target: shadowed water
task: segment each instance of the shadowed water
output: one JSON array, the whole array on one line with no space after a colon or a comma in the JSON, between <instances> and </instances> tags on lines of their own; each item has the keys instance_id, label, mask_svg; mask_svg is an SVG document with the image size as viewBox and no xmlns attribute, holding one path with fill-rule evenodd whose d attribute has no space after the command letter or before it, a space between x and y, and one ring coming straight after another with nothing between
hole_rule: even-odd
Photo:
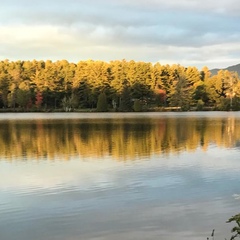
<instances>
[{"instance_id":1,"label":"shadowed water","mask_svg":"<svg viewBox=\"0 0 240 240\"><path fill-rule=\"evenodd\" d=\"M232 225L225 223L228 218L239 212L240 190L239 160L240 140L240 113L214 112L216 113L189 113L89 114L76 113L64 114L0 114L0 240L72 240L81 239L85 240L156 239L205 239L210 236L212 229L215 229L215 239L229 238Z\"/></svg>"}]
</instances>

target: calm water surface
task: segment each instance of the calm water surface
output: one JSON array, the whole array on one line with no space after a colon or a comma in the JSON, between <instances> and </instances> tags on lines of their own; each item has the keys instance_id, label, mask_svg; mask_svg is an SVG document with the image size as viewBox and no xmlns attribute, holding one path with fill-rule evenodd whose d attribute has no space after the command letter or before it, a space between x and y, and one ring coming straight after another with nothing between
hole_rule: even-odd
<instances>
[{"instance_id":1,"label":"calm water surface","mask_svg":"<svg viewBox=\"0 0 240 240\"><path fill-rule=\"evenodd\" d=\"M210 236L212 229L215 229L215 239L229 238L232 225L225 223L228 218L240 211L240 113L228 112L214 113L180 113L118 114L82 114L77 113L65 114L0 114L0 240L121 240L190 239L205 239Z\"/></svg>"}]
</instances>

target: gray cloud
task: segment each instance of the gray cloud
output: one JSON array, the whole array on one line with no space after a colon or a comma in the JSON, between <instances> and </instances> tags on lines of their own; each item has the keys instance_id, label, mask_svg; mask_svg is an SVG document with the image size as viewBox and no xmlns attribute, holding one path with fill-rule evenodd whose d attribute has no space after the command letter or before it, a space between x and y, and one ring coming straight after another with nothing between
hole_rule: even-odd
<instances>
[{"instance_id":1,"label":"gray cloud","mask_svg":"<svg viewBox=\"0 0 240 240\"><path fill-rule=\"evenodd\" d=\"M220 2L213 0L186 0L182 1L176 0L167 1L159 0L133 0L129 1L105 0L100 1L92 0L70 0L46 1L11 0L3 2L0 12L0 43L4 45L4 49L0 49L0 57L9 58L15 55L15 59L24 56L29 57L35 54L34 58L47 56L51 58L55 56L65 58L64 55L72 60L85 55L89 58L96 58L106 60L121 58L129 58L137 60L150 61L162 60L189 62L193 57L198 64L202 60L211 63L211 58L222 58L223 50L226 64L230 61L240 61L239 48L234 49L225 46L237 45L240 35L239 14L240 2L233 0L224 0ZM24 42L29 46L21 47ZM5 39L11 38L10 43ZM25 35L24 39L19 35ZM181 59L177 56L181 54Z\"/></svg>"}]
</instances>

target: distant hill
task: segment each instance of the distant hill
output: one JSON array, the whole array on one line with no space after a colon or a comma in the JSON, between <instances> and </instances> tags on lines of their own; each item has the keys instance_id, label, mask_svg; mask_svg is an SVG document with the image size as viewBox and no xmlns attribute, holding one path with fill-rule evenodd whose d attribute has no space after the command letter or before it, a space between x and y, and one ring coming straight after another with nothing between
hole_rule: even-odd
<instances>
[{"instance_id":1,"label":"distant hill","mask_svg":"<svg viewBox=\"0 0 240 240\"><path fill-rule=\"evenodd\" d=\"M240 77L240 64L235 65L231 66L230 66L226 68L222 69L216 69L218 68L214 69L213 69L209 71L213 74L211 75L216 75L219 70L225 70L237 72L239 75Z\"/></svg>"}]
</instances>

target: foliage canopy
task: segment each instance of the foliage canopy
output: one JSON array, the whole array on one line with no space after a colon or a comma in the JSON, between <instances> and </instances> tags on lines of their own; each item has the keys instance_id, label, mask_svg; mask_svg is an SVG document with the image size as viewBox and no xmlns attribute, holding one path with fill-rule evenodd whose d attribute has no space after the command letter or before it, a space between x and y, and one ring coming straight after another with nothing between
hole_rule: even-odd
<instances>
[{"instance_id":1,"label":"foliage canopy","mask_svg":"<svg viewBox=\"0 0 240 240\"><path fill-rule=\"evenodd\" d=\"M0 108L16 108L24 110L39 109L61 109L65 103L72 105L71 108L96 109L100 95L103 91L106 96L107 106L112 107L108 110L127 111L133 111L134 104L135 100L140 101L145 110L153 110L160 107L177 107L183 110L202 110L206 109L227 110L240 110L240 84L239 77L236 72L232 72L220 70L216 75L212 76L207 67L199 70L195 67L184 67L180 65L161 65L160 63L152 64L151 63L120 60L108 62L87 60L89 61L81 61L75 64L64 60L53 62L51 60L43 61L11 61L5 60L0 62Z\"/></svg>"}]
</instances>

